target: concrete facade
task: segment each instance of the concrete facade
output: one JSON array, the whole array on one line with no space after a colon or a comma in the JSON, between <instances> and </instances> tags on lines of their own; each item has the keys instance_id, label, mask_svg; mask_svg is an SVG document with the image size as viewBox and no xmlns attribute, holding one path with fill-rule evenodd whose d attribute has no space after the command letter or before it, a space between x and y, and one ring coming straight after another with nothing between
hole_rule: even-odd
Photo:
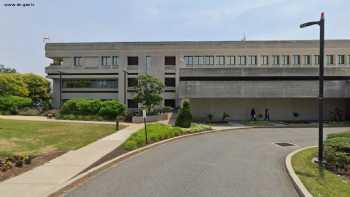
<instances>
[{"instance_id":1,"label":"concrete facade","mask_svg":"<svg viewBox=\"0 0 350 197\"><path fill-rule=\"evenodd\" d=\"M264 113L262 109L269 108L273 120L294 120L293 113L298 112L301 119L313 120L317 118L316 98L318 94L318 41L299 41L219 41L197 42L128 42L94 43L47 43L46 48L46 57L53 59L53 63L46 68L46 72L49 78L53 79L53 107L59 107L63 100L74 98L86 98L117 99L131 107L132 99L135 93L133 87L126 85L139 75L146 73L156 77L163 81L175 81L175 85L168 85L163 94L165 105L173 104L178 107L183 99L191 100L194 116L202 119L210 113L219 118L223 112L229 113L232 119L247 119L251 108L256 108L257 114ZM325 83L326 108L325 117L331 119L333 110L341 109L344 114L348 113L348 100L350 96L349 84L350 74L350 40L326 40L325 75L329 77ZM137 57L137 62L130 63Z\"/></svg>"}]
</instances>

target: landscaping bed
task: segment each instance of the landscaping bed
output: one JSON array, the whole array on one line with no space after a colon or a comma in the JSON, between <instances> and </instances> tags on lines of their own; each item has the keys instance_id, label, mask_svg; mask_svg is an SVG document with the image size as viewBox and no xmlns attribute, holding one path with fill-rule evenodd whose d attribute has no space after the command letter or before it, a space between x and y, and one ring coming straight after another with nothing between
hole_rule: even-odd
<instances>
[{"instance_id":1,"label":"landscaping bed","mask_svg":"<svg viewBox=\"0 0 350 197\"><path fill-rule=\"evenodd\" d=\"M315 197L350 197L350 182L346 177L338 176L332 172L328 170L324 170L323 176L321 175L317 164L313 163L311 160L317 156L317 148L312 148L305 150L298 153L292 157L292 164L295 171L298 176L310 193Z\"/></svg>"},{"instance_id":2,"label":"landscaping bed","mask_svg":"<svg viewBox=\"0 0 350 197\"><path fill-rule=\"evenodd\" d=\"M40 165L70 150L75 150L80 148L99 139L115 132L115 126L113 125L66 123L43 122L35 121L3 120L0 119L0 181L19 174L31 169L36 166ZM122 129L125 126L121 126Z\"/></svg>"}]
</instances>

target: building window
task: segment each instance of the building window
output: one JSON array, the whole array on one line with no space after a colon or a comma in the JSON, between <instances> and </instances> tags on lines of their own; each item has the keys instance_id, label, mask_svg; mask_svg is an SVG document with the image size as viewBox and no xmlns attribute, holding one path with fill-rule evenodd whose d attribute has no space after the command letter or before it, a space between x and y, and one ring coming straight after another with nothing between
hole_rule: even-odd
<instances>
[{"instance_id":1,"label":"building window","mask_svg":"<svg viewBox=\"0 0 350 197\"><path fill-rule=\"evenodd\" d=\"M114 89L118 87L118 81L115 79L74 79L64 79L63 82L63 87L66 88L97 88L95 89L102 88L107 88Z\"/></svg>"},{"instance_id":2,"label":"building window","mask_svg":"<svg viewBox=\"0 0 350 197\"><path fill-rule=\"evenodd\" d=\"M198 63L199 65L203 65L204 63L204 57L203 56L199 56L198 59Z\"/></svg>"},{"instance_id":3,"label":"building window","mask_svg":"<svg viewBox=\"0 0 350 197\"><path fill-rule=\"evenodd\" d=\"M338 55L338 64L340 65L344 65L345 63L345 55Z\"/></svg>"},{"instance_id":4,"label":"building window","mask_svg":"<svg viewBox=\"0 0 350 197\"><path fill-rule=\"evenodd\" d=\"M136 87L138 85L138 81L137 78L128 78L128 87Z\"/></svg>"},{"instance_id":5,"label":"building window","mask_svg":"<svg viewBox=\"0 0 350 197\"><path fill-rule=\"evenodd\" d=\"M78 66L81 65L81 57L75 57L73 58L74 62L74 66Z\"/></svg>"},{"instance_id":6,"label":"building window","mask_svg":"<svg viewBox=\"0 0 350 197\"><path fill-rule=\"evenodd\" d=\"M224 65L225 64L224 57L225 56L216 56L215 59L215 64L218 65Z\"/></svg>"},{"instance_id":7,"label":"building window","mask_svg":"<svg viewBox=\"0 0 350 197\"><path fill-rule=\"evenodd\" d=\"M119 60L118 56L112 56L112 65L119 65Z\"/></svg>"},{"instance_id":8,"label":"building window","mask_svg":"<svg viewBox=\"0 0 350 197\"><path fill-rule=\"evenodd\" d=\"M320 60L320 56L318 55L314 55L314 65L319 65Z\"/></svg>"},{"instance_id":9,"label":"building window","mask_svg":"<svg viewBox=\"0 0 350 197\"><path fill-rule=\"evenodd\" d=\"M293 55L293 64L296 65L300 65L301 64L301 60L300 55Z\"/></svg>"},{"instance_id":10,"label":"building window","mask_svg":"<svg viewBox=\"0 0 350 197\"><path fill-rule=\"evenodd\" d=\"M138 56L129 56L127 57L128 61L128 65L138 65Z\"/></svg>"},{"instance_id":11,"label":"building window","mask_svg":"<svg viewBox=\"0 0 350 197\"><path fill-rule=\"evenodd\" d=\"M168 87L175 87L176 85L176 83L175 78L165 78L165 86Z\"/></svg>"},{"instance_id":12,"label":"building window","mask_svg":"<svg viewBox=\"0 0 350 197\"><path fill-rule=\"evenodd\" d=\"M176 57L174 56L165 56L164 60L164 64L167 65L176 65Z\"/></svg>"},{"instance_id":13,"label":"building window","mask_svg":"<svg viewBox=\"0 0 350 197\"><path fill-rule=\"evenodd\" d=\"M262 64L264 65L268 65L269 63L269 56L263 55L262 58Z\"/></svg>"},{"instance_id":14,"label":"building window","mask_svg":"<svg viewBox=\"0 0 350 197\"><path fill-rule=\"evenodd\" d=\"M111 57L107 56L102 56L101 59L101 65L109 65L109 58Z\"/></svg>"},{"instance_id":15,"label":"building window","mask_svg":"<svg viewBox=\"0 0 350 197\"><path fill-rule=\"evenodd\" d=\"M279 65L280 63L280 56L278 55L274 55L272 56L273 60L273 65Z\"/></svg>"},{"instance_id":16,"label":"building window","mask_svg":"<svg viewBox=\"0 0 350 197\"><path fill-rule=\"evenodd\" d=\"M194 65L198 65L199 59L199 57L198 56L194 56L193 59L193 63Z\"/></svg>"},{"instance_id":17,"label":"building window","mask_svg":"<svg viewBox=\"0 0 350 197\"><path fill-rule=\"evenodd\" d=\"M152 60L151 56L146 56L145 61L145 65L144 69L146 74L152 73L151 72L151 68Z\"/></svg>"},{"instance_id":18,"label":"building window","mask_svg":"<svg viewBox=\"0 0 350 197\"><path fill-rule=\"evenodd\" d=\"M133 99L128 99L128 108L138 108L138 104L137 101L136 101Z\"/></svg>"},{"instance_id":19,"label":"building window","mask_svg":"<svg viewBox=\"0 0 350 197\"><path fill-rule=\"evenodd\" d=\"M193 56L187 56L183 57L185 58L185 64L188 65L193 65Z\"/></svg>"},{"instance_id":20,"label":"building window","mask_svg":"<svg viewBox=\"0 0 350 197\"><path fill-rule=\"evenodd\" d=\"M304 64L307 65L311 65L312 64L311 61L311 55L304 55Z\"/></svg>"},{"instance_id":21,"label":"building window","mask_svg":"<svg viewBox=\"0 0 350 197\"><path fill-rule=\"evenodd\" d=\"M175 99L165 99L164 102L164 106L175 108L176 106L176 104Z\"/></svg>"},{"instance_id":22,"label":"building window","mask_svg":"<svg viewBox=\"0 0 350 197\"><path fill-rule=\"evenodd\" d=\"M289 65L290 64L290 60L288 55L283 55L282 58L282 64L285 65Z\"/></svg>"},{"instance_id":23,"label":"building window","mask_svg":"<svg viewBox=\"0 0 350 197\"><path fill-rule=\"evenodd\" d=\"M238 62L236 62L240 65L246 65L246 56L238 56Z\"/></svg>"},{"instance_id":24,"label":"building window","mask_svg":"<svg viewBox=\"0 0 350 197\"><path fill-rule=\"evenodd\" d=\"M248 56L248 65L256 65L257 63L257 56Z\"/></svg>"},{"instance_id":25,"label":"building window","mask_svg":"<svg viewBox=\"0 0 350 197\"><path fill-rule=\"evenodd\" d=\"M226 63L230 65L235 65L236 60L235 62L235 56L227 56L226 59Z\"/></svg>"},{"instance_id":26,"label":"building window","mask_svg":"<svg viewBox=\"0 0 350 197\"><path fill-rule=\"evenodd\" d=\"M334 65L334 56L332 55L327 55L327 65Z\"/></svg>"}]
</instances>

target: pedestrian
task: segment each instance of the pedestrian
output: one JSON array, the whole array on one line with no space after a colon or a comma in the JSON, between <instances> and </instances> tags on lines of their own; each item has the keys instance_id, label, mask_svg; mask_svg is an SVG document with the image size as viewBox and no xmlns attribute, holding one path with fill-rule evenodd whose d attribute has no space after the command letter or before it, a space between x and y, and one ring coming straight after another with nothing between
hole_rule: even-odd
<instances>
[{"instance_id":1,"label":"pedestrian","mask_svg":"<svg viewBox=\"0 0 350 197\"><path fill-rule=\"evenodd\" d=\"M256 113L254 108L252 108L251 111L250 116L251 114L251 120L256 121Z\"/></svg>"},{"instance_id":2,"label":"pedestrian","mask_svg":"<svg viewBox=\"0 0 350 197\"><path fill-rule=\"evenodd\" d=\"M265 110L265 116L264 120L269 121L270 119L270 115L269 110L267 107Z\"/></svg>"}]
</instances>

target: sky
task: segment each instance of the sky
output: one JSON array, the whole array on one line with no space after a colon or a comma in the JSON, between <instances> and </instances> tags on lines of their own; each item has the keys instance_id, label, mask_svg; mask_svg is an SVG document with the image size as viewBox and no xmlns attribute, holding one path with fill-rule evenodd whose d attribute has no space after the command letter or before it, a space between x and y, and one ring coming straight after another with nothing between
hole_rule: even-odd
<instances>
[{"instance_id":1,"label":"sky","mask_svg":"<svg viewBox=\"0 0 350 197\"><path fill-rule=\"evenodd\" d=\"M51 61L44 56L44 37L49 37L49 42L86 42L151 41L169 41L240 40L245 36L247 40L283 40L318 39L318 27L312 27L300 30L299 25L304 22L318 20L323 10L326 16L326 39L350 39L350 0L195 0L87 0L0 0L0 64L15 68L20 72L30 72L44 75L44 69ZM14 7L4 6L8 3L31 3L35 6L21 7Z\"/></svg>"}]
</instances>

